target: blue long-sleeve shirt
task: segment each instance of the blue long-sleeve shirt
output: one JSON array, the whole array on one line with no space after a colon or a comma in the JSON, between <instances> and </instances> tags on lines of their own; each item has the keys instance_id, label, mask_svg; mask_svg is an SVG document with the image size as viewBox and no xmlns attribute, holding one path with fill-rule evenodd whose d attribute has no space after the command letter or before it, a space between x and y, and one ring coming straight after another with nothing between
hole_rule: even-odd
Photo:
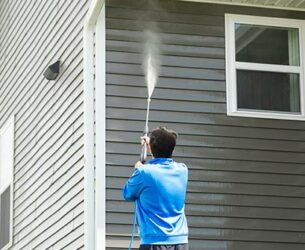
<instances>
[{"instance_id":1,"label":"blue long-sleeve shirt","mask_svg":"<svg viewBox=\"0 0 305 250\"><path fill-rule=\"evenodd\" d=\"M171 244L183 244L188 242L188 228L184 210L188 176L188 170L186 165L174 162L171 158L154 158L149 163L135 169L134 173L129 179L123 189L123 196L125 200L136 202L138 229L141 240L141 244L156 244L160 245Z\"/></svg>"}]
</instances>

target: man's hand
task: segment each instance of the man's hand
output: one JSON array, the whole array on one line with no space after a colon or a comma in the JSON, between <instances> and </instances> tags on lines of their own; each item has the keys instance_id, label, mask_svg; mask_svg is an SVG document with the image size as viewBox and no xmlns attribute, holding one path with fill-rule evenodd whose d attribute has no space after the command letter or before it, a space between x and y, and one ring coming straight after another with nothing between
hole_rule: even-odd
<instances>
[{"instance_id":1,"label":"man's hand","mask_svg":"<svg viewBox=\"0 0 305 250\"><path fill-rule=\"evenodd\" d=\"M150 142L150 138L146 135L145 135L141 137L140 136L141 142L142 147L144 147L144 145L146 146L146 150L150 150L149 144ZM139 161L135 163L135 168L139 167L143 165L145 165L140 161Z\"/></svg>"},{"instance_id":2,"label":"man's hand","mask_svg":"<svg viewBox=\"0 0 305 250\"><path fill-rule=\"evenodd\" d=\"M143 166L142 162L141 161L137 161L135 164L135 168L142 166Z\"/></svg>"},{"instance_id":3,"label":"man's hand","mask_svg":"<svg viewBox=\"0 0 305 250\"><path fill-rule=\"evenodd\" d=\"M150 139L148 136L142 136L141 139L141 145L144 145L146 143L148 145L149 145Z\"/></svg>"}]
</instances>

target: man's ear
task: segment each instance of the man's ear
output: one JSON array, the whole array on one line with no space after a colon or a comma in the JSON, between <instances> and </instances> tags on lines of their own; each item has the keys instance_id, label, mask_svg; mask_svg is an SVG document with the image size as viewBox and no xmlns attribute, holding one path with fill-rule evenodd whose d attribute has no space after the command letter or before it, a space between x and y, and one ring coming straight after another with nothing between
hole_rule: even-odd
<instances>
[{"instance_id":1,"label":"man's ear","mask_svg":"<svg viewBox=\"0 0 305 250\"><path fill-rule=\"evenodd\" d=\"M153 156L150 145L149 143L147 146L148 151L151 155L153 158Z\"/></svg>"}]
</instances>

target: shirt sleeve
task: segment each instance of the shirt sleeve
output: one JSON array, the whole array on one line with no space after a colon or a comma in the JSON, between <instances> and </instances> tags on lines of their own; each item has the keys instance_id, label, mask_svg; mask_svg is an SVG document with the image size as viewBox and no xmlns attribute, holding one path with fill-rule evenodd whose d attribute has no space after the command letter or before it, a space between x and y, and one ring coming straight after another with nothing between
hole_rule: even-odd
<instances>
[{"instance_id":1,"label":"shirt sleeve","mask_svg":"<svg viewBox=\"0 0 305 250\"><path fill-rule=\"evenodd\" d=\"M137 199L139 197L141 193L144 188L144 181L141 173L139 169L137 168L136 168L133 174L128 180L125 185L122 191L124 199L128 201L133 201Z\"/></svg>"}]
</instances>

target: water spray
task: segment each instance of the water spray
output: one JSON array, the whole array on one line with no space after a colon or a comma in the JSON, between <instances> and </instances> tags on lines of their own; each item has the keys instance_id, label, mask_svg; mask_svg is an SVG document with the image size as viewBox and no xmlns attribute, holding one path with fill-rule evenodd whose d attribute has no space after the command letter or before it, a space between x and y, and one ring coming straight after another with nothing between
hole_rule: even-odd
<instances>
[{"instance_id":1,"label":"water spray","mask_svg":"<svg viewBox=\"0 0 305 250\"><path fill-rule=\"evenodd\" d=\"M146 31L145 36L146 40L144 48L143 68L145 75L146 83L148 92L147 105L146 118L144 130L144 136L147 136L149 131L148 123L149 119L149 113L150 109L151 97L157 82L160 70L160 52L159 48L160 42L157 35L151 31ZM147 153L147 142L142 145L140 160L142 163L146 163Z\"/></svg>"},{"instance_id":2,"label":"water spray","mask_svg":"<svg viewBox=\"0 0 305 250\"><path fill-rule=\"evenodd\" d=\"M160 52L159 47L160 43L159 39L157 35L151 31L145 31L145 42L143 56L143 62L142 66L144 71L148 94L147 101L147 105L146 118L144 130L144 136L147 136L149 132L149 126L148 126L151 97L157 82L160 70ZM136 219L136 204L135 202L134 212L134 216L132 228L132 234L128 249L131 250L134 238ZM147 143L143 143L141 150L140 161L145 164L147 155Z\"/></svg>"}]
</instances>

